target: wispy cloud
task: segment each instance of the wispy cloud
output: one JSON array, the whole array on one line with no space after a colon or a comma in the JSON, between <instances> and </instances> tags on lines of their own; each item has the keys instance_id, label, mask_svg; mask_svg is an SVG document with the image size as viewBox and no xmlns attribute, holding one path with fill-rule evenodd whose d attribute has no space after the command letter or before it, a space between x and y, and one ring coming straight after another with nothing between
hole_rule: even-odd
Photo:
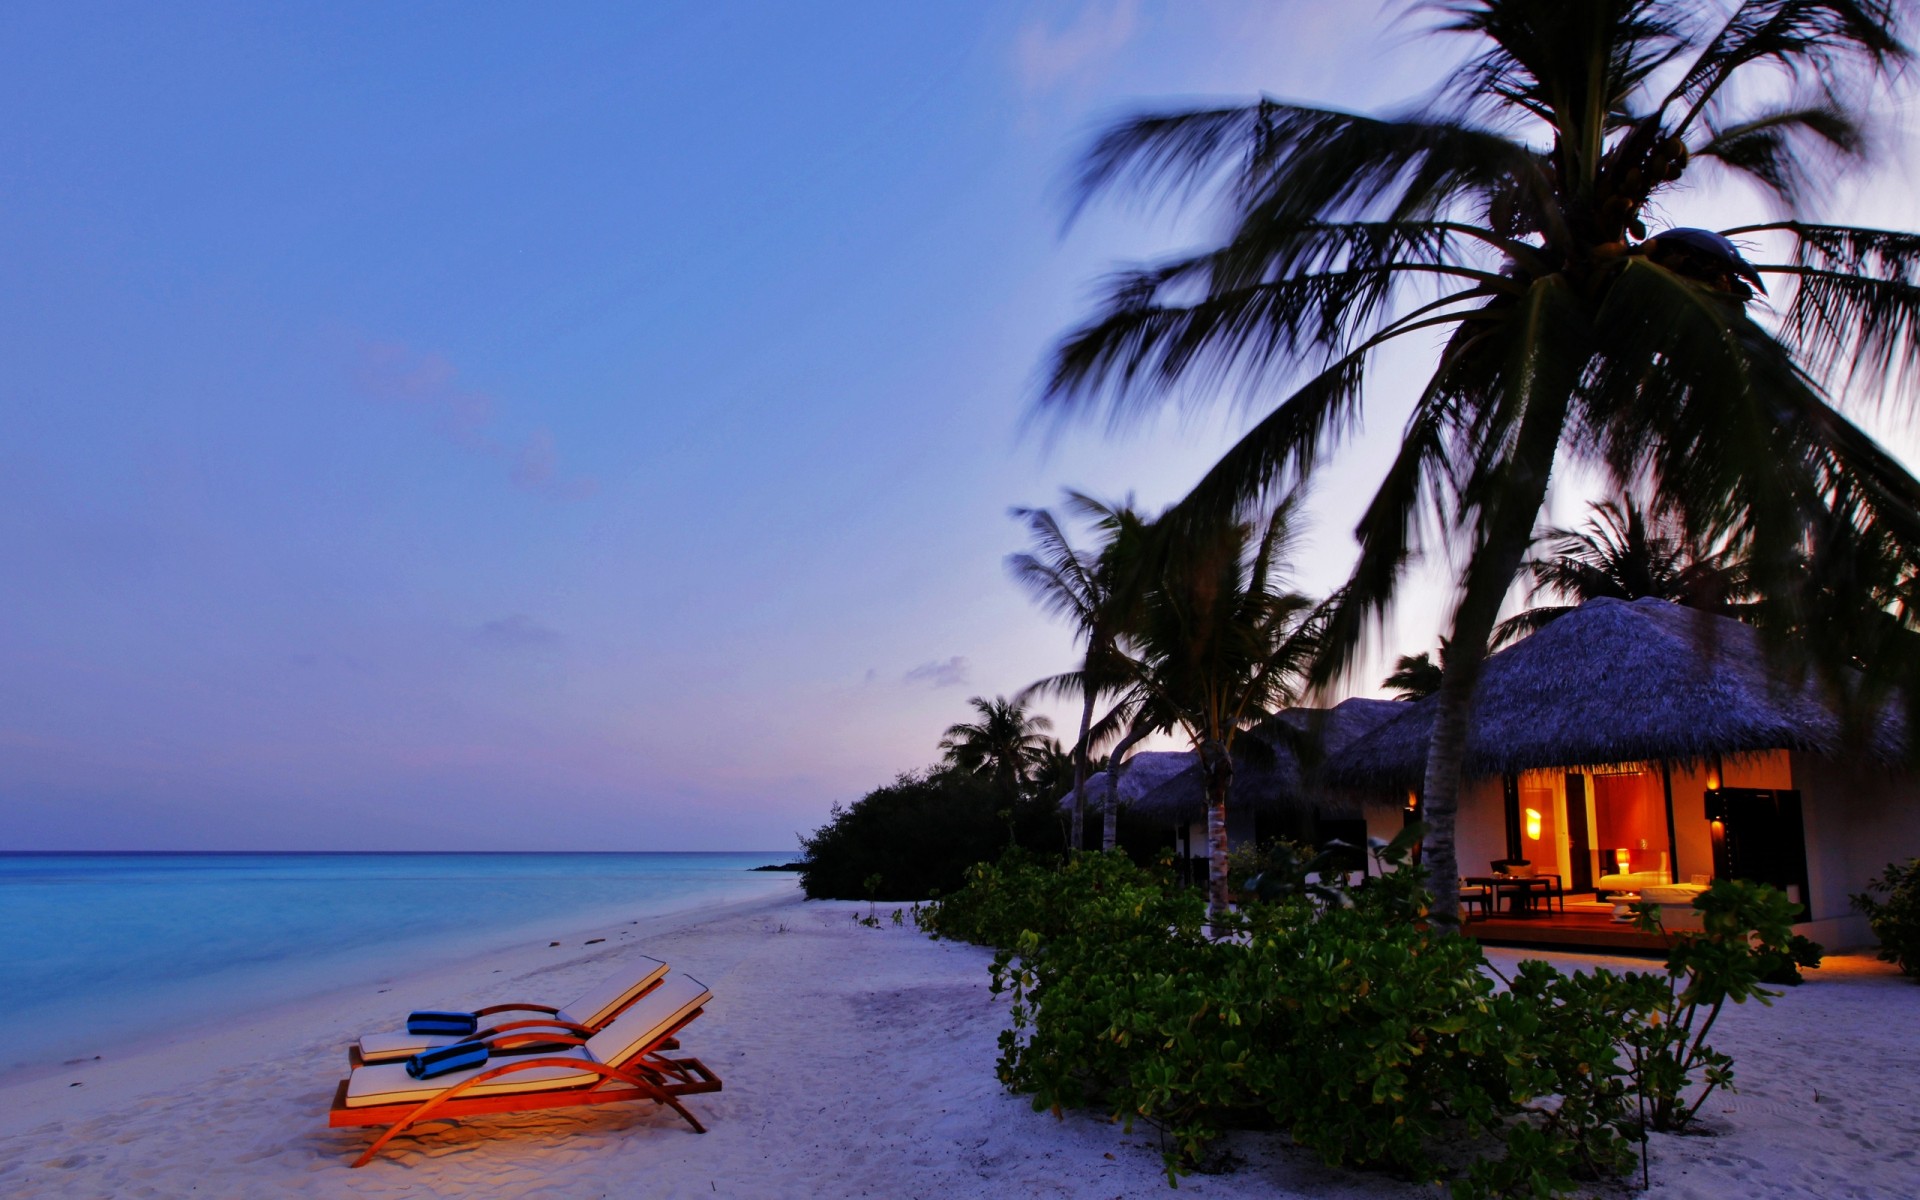
<instances>
[{"instance_id":1,"label":"wispy cloud","mask_svg":"<svg viewBox=\"0 0 1920 1200\"><path fill-rule=\"evenodd\" d=\"M544 625L525 613L516 613L483 623L474 633L473 640L478 644L503 649L547 648L557 645L563 636L557 631Z\"/></svg>"},{"instance_id":2,"label":"wispy cloud","mask_svg":"<svg viewBox=\"0 0 1920 1200\"><path fill-rule=\"evenodd\" d=\"M377 343L364 348L354 376L356 384L369 395L384 402L409 407L424 414L443 437L460 448L504 462L509 481L517 488L555 500L581 500L598 492L598 481L588 476L565 477L560 471L558 450L551 430L537 427L519 441L502 437L494 428L499 405L491 394L458 386L456 369L446 357L433 353L419 353L400 343Z\"/></svg>"},{"instance_id":3,"label":"wispy cloud","mask_svg":"<svg viewBox=\"0 0 1920 1200\"><path fill-rule=\"evenodd\" d=\"M935 689L962 686L969 682L970 664L964 656L955 656L947 660L929 662L913 667L904 674L903 681L909 684L927 684Z\"/></svg>"},{"instance_id":4,"label":"wispy cloud","mask_svg":"<svg viewBox=\"0 0 1920 1200\"><path fill-rule=\"evenodd\" d=\"M1056 28L1044 19L1027 20L1017 32L1014 47L1014 63L1021 84L1028 93L1045 92L1107 61L1130 43L1138 28L1138 0L1090 0L1063 26Z\"/></svg>"}]
</instances>

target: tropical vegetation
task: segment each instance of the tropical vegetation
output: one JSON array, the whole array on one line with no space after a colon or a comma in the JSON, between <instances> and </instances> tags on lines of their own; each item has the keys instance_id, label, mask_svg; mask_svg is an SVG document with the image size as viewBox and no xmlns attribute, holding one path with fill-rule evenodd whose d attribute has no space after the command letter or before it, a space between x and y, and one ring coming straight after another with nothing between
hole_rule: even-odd
<instances>
[{"instance_id":1,"label":"tropical vegetation","mask_svg":"<svg viewBox=\"0 0 1920 1200\"><path fill-rule=\"evenodd\" d=\"M1533 632L1591 599L1608 598L1630 601L1652 598L1733 617L1743 616L1747 594L1743 566L1728 550L1703 546L1678 522L1665 514L1651 515L1630 495L1594 503L1589 521L1577 529L1554 528L1544 533L1550 553L1527 564L1532 595L1550 594L1563 603L1534 606L1500 623L1492 639L1496 649Z\"/></svg>"},{"instance_id":2,"label":"tropical vegetation","mask_svg":"<svg viewBox=\"0 0 1920 1200\"><path fill-rule=\"evenodd\" d=\"M1438 692L1443 679L1446 644L1443 638L1438 655L1440 661L1436 662L1433 654L1424 651L1413 655L1402 655L1396 660L1393 672L1382 681L1383 686L1399 693L1394 699L1409 702L1421 700Z\"/></svg>"},{"instance_id":3,"label":"tropical vegetation","mask_svg":"<svg viewBox=\"0 0 1920 1200\"><path fill-rule=\"evenodd\" d=\"M939 743L942 761L922 770L906 772L848 805L833 804L828 822L800 841L806 856L800 866L801 887L809 899L920 900L961 888L970 867L993 860L1014 846L1058 855L1066 846L1056 803L1072 775L1071 760L1047 732L1050 723L1016 699L975 697L968 699L977 719L951 725Z\"/></svg>"},{"instance_id":4,"label":"tropical vegetation","mask_svg":"<svg viewBox=\"0 0 1920 1200\"><path fill-rule=\"evenodd\" d=\"M1112 506L1071 490L1067 495L1069 512L1094 523L1101 541L1093 552L1075 549L1054 513L1044 509L1015 509L1015 515L1026 521L1034 548L1008 557L1008 568L1043 608L1067 618L1084 649L1080 669L1054 684L1054 690L1072 692L1081 705L1078 737L1072 749L1073 769L1069 846L1077 850L1085 846L1086 789L1095 741L1094 714L1101 698L1126 684L1127 664L1118 644L1120 633L1134 615L1143 563L1149 547L1148 522L1128 505ZM1117 835L1117 813L1110 804L1105 815L1102 849L1113 849Z\"/></svg>"},{"instance_id":5,"label":"tropical vegetation","mask_svg":"<svg viewBox=\"0 0 1920 1200\"><path fill-rule=\"evenodd\" d=\"M970 867L996 859L1011 846L1022 845L1057 852L1062 848L1061 832L1050 805L1023 797L1009 797L990 777L943 767L905 773L847 805L834 804L828 822L800 841L805 854L798 877L808 899L919 900L959 890Z\"/></svg>"},{"instance_id":6,"label":"tropical vegetation","mask_svg":"<svg viewBox=\"0 0 1920 1200\"><path fill-rule=\"evenodd\" d=\"M1170 1180L1207 1163L1210 1148L1227 1129L1251 1125L1284 1131L1330 1163L1379 1168L1419 1180L1451 1180L1455 1196L1553 1196L1625 1171L1649 1130L1686 1127L1707 1095L1732 1083L1732 1062L1706 1041L1725 1004L1771 997L1761 980L1782 963L1813 957L1789 932L1792 905L1774 888L1719 882L1699 901L1704 933L1680 935L1665 972L1560 973L1544 962L1528 962L1500 989L1474 941L1445 936L1420 918L1430 902L1424 871L1406 861L1417 827L1373 850L1382 869L1355 888L1336 882L1275 888L1261 901L1257 883L1238 912L1210 915L1199 894L1173 886L1170 873L1106 854L1073 855L1064 867L1021 853L973 869L965 889L918 912L927 932L994 946L993 987L1012 998L1012 1028L1001 1037L1000 1078L1040 1109L1087 1108L1161 1130Z\"/></svg>"},{"instance_id":7,"label":"tropical vegetation","mask_svg":"<svg viewBox=\"0 0 1920 1200\"><path fill-rule=\"evenodd\" d=\"M1879 957L1898 966L1909 976L1920 980L1920 856L1903 863L1889 863L1882 874L1869 882L1867 891L1851 898L1853 908L1866 916L1879 944Z\"/></svg>"},{"instance_id":8,"label":"tropical vegetation","mask_svg":"<svg viewBox=\"0 0 1920 1200\"><path fill-rule=\"evenodd\" d=\"M1912 56L1902 37L1905 6L1873 0L1743 0L1728 5L1657 0L1454 0L1425 7L1468 56L1429 100L1393 112L1362 114L1274 99L1140 115L1111 126L1086 155L1078 181L1082 203L1113 195L1213 207L1227 231L1208 248L1120 274L1089 321L1062 338L1051 358L1042 410L1123 419L1168 402L1268 397L1263 414L1178 506L1172 522L1191 532L1301 484L1378 400L1371 374L1381 351L1412 339L1440 346L1393 457L1358 526L1359 558L1326 623L1316 683L1335 679L1390 608L1407 567L1439 536L1463 550L1422 795L1439 919L1458 917L1454 830L1468 707L1505 598L1519 574L1556 469L1578 460L1672 517L1689 541L1739 553L1766 629L1805 629L1813 669L1867 671L1846 693L1868 704L1919 678L1912 565L1920 560L1920 482L1842 413L1840 403L1913 405L1920 371L1920 235L1821 223L1815 202L1842 173L1867 161L1866 106ZM1699 205L1697 183L1719 176L1754 186L1780 218L1719 231L1648 222Z\"/></svg>"},{"instance_id":9,"label":"tropical vegetation","mask_svg":"<svg viewBox=\"0 0 1920 1200\"><path fill-rule=\"evenodd\" d=\"M1031 713L1023 703L1003 697L969 699L978 716L976 721L955 723L946 730L939 744L947 764L957 770L991 780L1003 796L1011 798L1026 790L1035 771L1045 766L1055 748L1047 734L1051 727L1050 718Z\"/></svg>"},{"instance_id":10,"label":"tropical vegetation","mask_svg":"<svg viewBox=\"0 0 1920 1200\"><path fill-rule=\"evenodd\" d=\"M1223 915L1229 903L1226 804L1233 777L1235 741L1244 730L1297 700L1319 648L1320 605L1285 586L1288 558L1296 533L1297 507L1283 502L1258 521L1219 523L1170 538L1163 524L1132 521L1126 538L1110 538L1102 561L1115 562L1114 546L1127 546L1125 585L1108 587L1124 604L1110 604L1098 664L1035 683L1027 692L1084 695L1082 746L1088 742L1093 701L1102 693L1114 694L1112 710L1097 729L1127 732L1112 754L1117 770L1129 742L1151 732L1178 729L1197 753L1206 797L1210 910ZM1016 568L1036 575L1026 560L1015 558Z\"/></svg>"}]
</instances>

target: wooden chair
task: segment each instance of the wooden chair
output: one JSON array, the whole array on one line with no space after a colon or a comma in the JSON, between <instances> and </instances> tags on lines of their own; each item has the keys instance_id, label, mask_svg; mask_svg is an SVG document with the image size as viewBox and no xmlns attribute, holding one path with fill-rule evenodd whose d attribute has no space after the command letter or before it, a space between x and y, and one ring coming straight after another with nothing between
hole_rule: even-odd
<instances>
[{"instance_id":1,"label":"wooden chair","mask_svg":"<svg viewBox=\"0 0 1920 1200\"><path fill-rule=\"evenodd\" d=\"M1560 875L1554 873L1540 876L1549 881L1540 895L1543 903L1550 912L1557 901L1559 912L1564 913L1566 892Z\"/></svg>"},{"instance_id":2,"label":"wooden chair","mask_svg":"<svg viewBox=\"0 0 1920 1200\"><path fill-rule=\"evenodd\" d=\"M492 1113L546 1110L645 1100L670 1107L700 1134L706 1130L680 1102L682 1096L720 1091L723 1083L697 1058L667 1058L659 1052L684 1027L699 1016L711 994L703 983L675 974L647 993L599 1033L584 1039L542 1030L498 1035L491 1044L497 1051L535 1044L544 1051L496 1059L472 1068L425 1080L412 1079L402 1063L371 1064L354 1069L337 1087L329 1114L330 1127L390 1125L351 1166L365 1166L394 1137L422 1120L455 1118ZM555 1044L566 1047L552 1054L543 1050Z\"/></svg>"},{"instance_id":3,"label":"wooden chair","mask_svg":"<svg viewBox=\"0 0 1920 1200\"><path fill-rule=\"evenodd\" d=\"M518 1002L497 1004L476 1010L476 1018L489 1018L477 1032L466 1036L418 1035L400 1031L366 1035L349 1047L350 1067L403 1060L423 1051L467 1041L493 1041L497 1035L544 1029L559 1035L586 1038L601 1030L668 974L668 964L642 955L638 960L562 1007Z\"/></svg>"},{"instance_id":4,"label":"wooden chair","mask_svg":"<svg viewBox=\"0 0 1920 1200\"><path fill-rule=\"evenodd\" d=\"M1480 908L1482 920L1491 917L1492 889L1484 885L1467 884L1463 881L1460 886L1460 902L1464 913L1470 917L1470 910L1476 903Z\"/></svg>"}]
</instances>

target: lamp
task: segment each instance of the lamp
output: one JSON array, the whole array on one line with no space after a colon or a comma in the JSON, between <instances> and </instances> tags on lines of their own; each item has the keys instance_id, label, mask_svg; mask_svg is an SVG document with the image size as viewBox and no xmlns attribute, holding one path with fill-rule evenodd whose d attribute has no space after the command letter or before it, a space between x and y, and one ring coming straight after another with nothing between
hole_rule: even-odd
<instances>
[{"instance_id":1,"label":"lamp","mask_svg":"<svg viewBox=\"0 0 1920 1200\"><path fill-rule=\"evenodd\" d=\"M1525 821L1526 835L1529 840L1539 840L1541 836L1542 824L1542 816L1539 810L1528 807L1525 811Z\"/></svg>"},{"instance_id":2,"label":"lamp","mask_svg":"<svg viewBox=\"0 0 1920 1200\"><path fill-rule=\"evenodd\" d=\"M1630 849L1622 847L1615 850L1614 853L1620 874L1631 874Z\"/></svg>"},{"instance_id":3,"label":"lamp","mask_svg":"<svg viewBox=\"0 0 1920 1200\"><path fill-rule=\"evenodd\" d=\"M1712 759L1708 769L1706 780L1706 788L1709 793L1719 791L1723 785L1723 776L1720 758L1716 753Z\"/></svg>"}]
</instances>

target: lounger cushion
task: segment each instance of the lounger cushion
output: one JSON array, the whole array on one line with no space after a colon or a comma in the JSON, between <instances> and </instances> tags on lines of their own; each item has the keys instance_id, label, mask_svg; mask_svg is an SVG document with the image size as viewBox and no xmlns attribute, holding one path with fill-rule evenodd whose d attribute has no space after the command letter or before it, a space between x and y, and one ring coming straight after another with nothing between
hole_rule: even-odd
<instances>
[{"instance_id":1,"label":"lounger cushion","mask_svg":"<svg viewBox=\"0 0 1920 1200\"><path fill-rule=\"evenodd\" d=\"M635 997L651 987L667 974L668 966L662 961L644 956L638 956L625 964L620 972L602 981L567 1006L568 1010L579 1015L567 1019L590 1028L598 1028L610 1020Z\"/></svg>"},{"instance_id":2,"label":"lounger cushion","mask_svg":"<svg viewBox=\"0 0 1920 1200\"><path fill-rule=\"evenodd\" d=\"M711 997L711 992L699 981L683 974L669 974L660 985L643 996L603 1030L588 1039L585 1047L599 1062L619 1066L665 1036L678 1023L701 1008Z\"/></svg>"},{"instance_id":3,"label":"lounger cushion","mask_svg":"<svg viewBox=\"0 0 1920 1200\"><path fill-rule=\"evenodd\" d=\"M504 1060L496 1061L423 1081L410 1077L403 1062L363 1066L350 1073L345 1104L351 1108L422 1102L490 1069L498 1069ZM466 1090L461 1096L482 1096L551 1090L588 1085L600 1077L593 1072L557 1065L525 1068ZM577 1047L541 1057L586 1059L585 1051Z\"/></svg>"}]
</instances>

